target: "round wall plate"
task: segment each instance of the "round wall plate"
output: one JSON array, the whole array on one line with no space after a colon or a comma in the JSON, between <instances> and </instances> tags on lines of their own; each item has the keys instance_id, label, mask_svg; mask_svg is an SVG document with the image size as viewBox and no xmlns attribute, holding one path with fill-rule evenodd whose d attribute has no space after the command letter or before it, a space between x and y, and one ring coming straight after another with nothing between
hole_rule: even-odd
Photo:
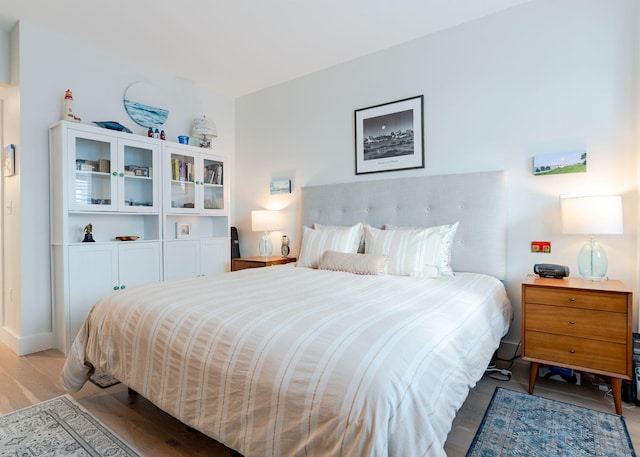
<instances>
[{"instance_id":1,"label":"round wall plate","mask_svg":"<svg viewBox=\"0 0 640 457\"><path fill-rule=\"evenodd\" d=\"M130 85L126 90L123 101L125 109L133 121L144 127L158 127L164 124L168 117L169 113L166 102L160 93L155 87L148 83L142 82L137 82Z\"/></svg>"}]
</instances>

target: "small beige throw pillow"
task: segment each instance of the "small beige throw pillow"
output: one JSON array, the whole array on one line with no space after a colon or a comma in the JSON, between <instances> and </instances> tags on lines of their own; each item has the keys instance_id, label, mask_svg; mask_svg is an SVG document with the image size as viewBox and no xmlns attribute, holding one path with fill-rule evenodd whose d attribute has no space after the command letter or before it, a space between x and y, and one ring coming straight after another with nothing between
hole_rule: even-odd
<instances>
[{"instance_id":1,"label":"small beige throw pillow","mask_svg":"<svg viewBox=\"0 0 640 457\"><path fill-rule=\"evenodd\" d=\"M326 251L321 257L319 262L318 269L347 272L356 274L367 275L378 275L383 272L387 260L386 256L379 255L352 253L347 253L332 251Z\"/></svg>"}]
</instances>

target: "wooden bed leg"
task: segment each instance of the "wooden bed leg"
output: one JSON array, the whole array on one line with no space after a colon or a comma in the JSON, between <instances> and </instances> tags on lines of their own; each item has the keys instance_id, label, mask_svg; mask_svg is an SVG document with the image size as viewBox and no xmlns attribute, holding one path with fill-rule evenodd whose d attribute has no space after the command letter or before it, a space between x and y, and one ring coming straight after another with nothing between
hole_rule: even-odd
<instances>
[{"instance_id":1,"label":"wooden bed leg","mask_svg":"<svg viewBox=\"0 0 640 457\"><path fill-rule=\"evenodd\" d=\"M238 453L238 452L231 449L230 450L230 456L233 457L243 457L242 454Z\"/></svg>"},{"instance_id":2,"label":"wooden bed leg","mask_svg":"<svg viewBox=\"0 0 640 457\"><path fill-rule=\"evenodd\" d=\"M131 395L137 396L138 394L138 393L129 387L128 388L128 394Z\"/></svg>"}]
</instances>

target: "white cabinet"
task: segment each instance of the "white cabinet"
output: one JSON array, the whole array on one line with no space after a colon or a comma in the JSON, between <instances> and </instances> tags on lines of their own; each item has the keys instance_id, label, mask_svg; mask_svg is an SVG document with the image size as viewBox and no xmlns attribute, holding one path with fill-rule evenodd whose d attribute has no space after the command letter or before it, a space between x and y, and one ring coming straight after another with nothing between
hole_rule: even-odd
<instances>
[{"instance_id":1,"label":"white cabinet","mask_svg":"<svg viewBox=\"0 0 640 457\"><path fill-rule=\"evenodd\" d=\"M226 155L204 149L72 122L60 121L49 129L50 157L50 203L53 306L57 347L66 352L90 309L98 300L111 293L135 285L169 279L200 276L230 270L228 161ZM94 242L83 242L85 229L90 223ZM135 241L117 241L122 236L140 237ZM177 233L177 226L187 229Z\"/></svg>"},{"instance_id":2,"label":"white cabinet","mask_svg":"<svg viewBox=\"0 0 640 457\"><path fill-rule=\"evenodd\" d=\"M164 253L164 274L165 280L202 276L227 271L230 254L229 239L224 237L219 238L210 238L199 240L183 240L169 241L165 242Z\"/></svg>"},{"instance_id":3,"label":"white cabinet","mask_svg":"<svg viewBox=\"0 0 640 457\"><path fill-rule=\"evenodd\" d=\"M205 214L221 216L228 215L228 187L226 183L226 156L216 153L211 150L173 143L166 143L163 147L166 167L165 172L166 181L171 184L164 187L165 194L164 201L164 212L178 214Z\"/></svg>"},{"instance_id":4,"label":"white cabinet","mask_svg":"<svg viewBox=\"0 0 640 457\"><path fill-rule=\"evenodd\" d=\"M66 139L67 147L61 152L67 156L65 160L68 167L68 194L70 210L99 211L159 212L159 193L157 184L159 176L159 143L144 138L138 139L131 135L125 136L117 136L97 133L91 129L73 126L66 127Z\"/></svg>"},{"instance_id":5,"label":"white cabinet","mask_svg":"<svg viewBox=\"0 0 640 457\"><path fill-rule=\"evenodd\" d=\"M64 306L59 306L56 310L60 315L59 329L61 330L58 343L61 348L68 350L90 309L97 301L115 291L141 284L160 281L161 276L160 261L160 242L122 242L120 243L85 243L72 245L67 247L68 260L67 284L65 284L67 291Z\"/></svg>"},{"instance_id":6,"label":"white cabinet","mask_svg":"<svg viewBox=\"0 0 640 457\"><path fill-rule=\"evenodd\" d=\"M226 155L207 149L167 142L163 147L163 158L165 182L170 183L164 186L163 210L164 268L164 279L172 279L199 276L216 272L230 270L230 244L228 215L229 209L228 161Z\"/></svg>"},{"instance_id":7,"label":"white cabinet","mask_svg":"<svg viewBox=\"0 0 640 457\"><path fill-rule=\"evenodd\" d=\"M51 127L49 132L50 148L50 202L53 305L57 348L66 352L90 309L99 299L121 288L162 279L162 210L160 186L161 168L161 142L155 139L109 130L93 126L61 121ZM93 230L92 236L95 242L83 242L85 228L90 224ZM138 236L139 240L122 242L115 238L124 236Z\"/></svg>"}]
</instances>

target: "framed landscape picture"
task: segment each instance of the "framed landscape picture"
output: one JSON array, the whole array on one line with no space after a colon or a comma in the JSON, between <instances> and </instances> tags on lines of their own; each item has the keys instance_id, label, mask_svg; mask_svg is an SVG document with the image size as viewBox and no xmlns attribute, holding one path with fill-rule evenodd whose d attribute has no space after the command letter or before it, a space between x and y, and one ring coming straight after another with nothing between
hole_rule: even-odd
<instances>
[{"instance_id":1,"label":"framed landscape picture","mask_svg":"<svg viewBox=\"0 0 640 457\"><path fill-rule=\"evenodd\" d=\"M403 170L417 168L424 168L423 106L423 95L406 99L361 109L355 111L355 138L356 174Z\"/></svg>"}]
</instances>

